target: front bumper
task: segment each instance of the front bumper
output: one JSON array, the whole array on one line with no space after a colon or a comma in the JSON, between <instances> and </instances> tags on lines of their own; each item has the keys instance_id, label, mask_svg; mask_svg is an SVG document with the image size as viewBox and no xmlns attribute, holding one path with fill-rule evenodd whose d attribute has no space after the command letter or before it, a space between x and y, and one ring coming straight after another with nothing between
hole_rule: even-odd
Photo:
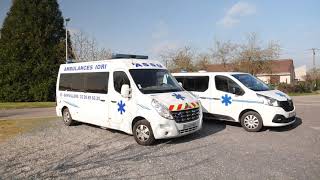
<instances>
[{"instance_id":1,"label":"front bumper","mask_svg":"<svg viewBox=\"0 0 320 180\"><path fill-rule=\"evenodd\" d=\"M288 112L283 109L284 108L278 107L273 107L269 106L268 108L267 106L263 109L265 110L260 111L261 113L262 111L261 116L263 120L263 124L264 126L275 127L286 126L294 123L296 119L296 113L295 108L291 111Z\"/></svg>"},{"instance_id":2,"label":"front bumper","mask_svg":"<svg viewBox=\"0 0 320 180\"><path fill-rule=\"evenodd\" d=\"M155 139L162 139L173 138L182 136L190 134L195 132L201 129L202 125L202 115L200 115L198 119L190 122L184 123L177 123L173 120L168 120L164 123L151 123L152 128Z\"/></svg>"},{"instance_id":3,"label":"front bumper","mask_svg":"<svg viewBox=\"0 0 320 180\"><path fill-rule=\"evenodd\" d=\"M297 116L294 116L286 118L285 116L278 114L276 114L272 121L274 123L282 123L280 124L286 123L290 123L295 121L296 117Z\"/></svg>"}]
</instances>

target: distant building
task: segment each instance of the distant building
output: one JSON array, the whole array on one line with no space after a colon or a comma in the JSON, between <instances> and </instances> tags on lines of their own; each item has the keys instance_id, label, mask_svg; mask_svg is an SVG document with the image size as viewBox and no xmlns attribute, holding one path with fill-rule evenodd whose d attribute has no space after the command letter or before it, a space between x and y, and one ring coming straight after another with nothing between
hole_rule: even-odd
<instances>
[{"instance_id":1,"label":"distant building","mask_svg":"<svg viewBox=\"0 0 320 180\"><path fill-rule=\"evenodd\" d=\"M273 84L284 83L290 84L294 82L295 78L295 74L293 60L291 59L283 59L279 60L270 60L270 70L266 72L262 72L255 75L263 81L269 84ZM225 64L227 65L221 64L212 64L208 66L206 70L210 72L225 72L223 71L230 72L235 71L236 64Z\"/></svg>"},{"instance_id":2,"label":"distant building","mask_svg":"<svg viewBox=\"0 0 320 180\"><path fill-rule=\"evenodd\" d=\"M305 65L295 68L295 80L298 81L305 81L306 79L307 72L307 68L306 65Z\"/></svg>"}]
</instances>

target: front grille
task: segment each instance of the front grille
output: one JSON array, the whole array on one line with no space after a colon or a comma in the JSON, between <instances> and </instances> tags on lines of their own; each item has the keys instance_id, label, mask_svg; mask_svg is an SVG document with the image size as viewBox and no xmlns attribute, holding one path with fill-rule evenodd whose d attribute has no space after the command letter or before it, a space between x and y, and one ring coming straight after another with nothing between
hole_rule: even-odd
<instances>
[{"instance_id":1,"label":"front grille","mask_svg":"<svg viewBox=\"0 0 320 180\"><path fill-rule=\"evenodd\" d=\"M199 108L194 108L196 109L191 109L179 111L172 111L172 115L174 119L177 123L184 123L196 120L199 118L200 113Z\"/></svg>"},{"instance_id":2,"label":"front grille","mask_svg":"<svg viewBox=\"0 0 320 180\"><path fill-rule=\"evenodd\" d=\"M186 128L179 131L180 133L181 134L188 133L196 130L198 126L194 126L192 127Z\"/></svg>"},{"instance_id":3,"label":"front grille","mask_svg":"<svg viewBox=\"0 0 320 180\"><path fill-rule=\"evenodd\" d=\"M287 112L292 111L294 108L293 101L291 100L287 100L289 101L279 101L280 105L280 107L281 107Z\"/></svg>"}]
</instances>

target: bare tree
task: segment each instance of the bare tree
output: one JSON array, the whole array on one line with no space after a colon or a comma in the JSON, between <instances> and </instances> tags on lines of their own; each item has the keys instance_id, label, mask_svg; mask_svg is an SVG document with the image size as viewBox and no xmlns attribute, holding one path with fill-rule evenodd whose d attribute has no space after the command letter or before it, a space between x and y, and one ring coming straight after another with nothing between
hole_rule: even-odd
<instances>
[{"instance_id":1,"label":"bare tree","mask_svg":"<svg viewBox=\"0 0 320 180\"><path fill-rule=\"evenodd\" d=\"M206 53L202 53L198 55L197 56L195 64L195 69L198 70L206 70L208 65L211 63L210 54Z\"/></svg>"},{"instance_id":2,"label":"bare tree","mask_svg":"<svg viewBox=\"0 0 320 180\"><path fill-rule=\"evenodd\" d=\"M173 72L186 71L193 71L195 68L193 63L194 55L195 54L191 47L185 47L174 51L168 51L159 56L163 57L162 58L166 63L168 69Z\"/></svg>"},{"instance_id":3,"label":"bare tree","mask_svg":"<svg viewBox=\"0 0 320 180\"><path fill-rule=\"evenodd\" d=\"M215 44L214 48L212 50L212 56L215 63L223 64L225 67L228 63L232 63L234 61L238 54L239 49L239 45L229 42L231 41L224 42L220 41L216 41Z\"/></svg>"},{"instance_id":4,"label":"bare tree","mask_svg":"<svg viewBox=\"0 0 320 180\"><path fill-rule=\"evenodd\" d=\"M111 51L103 48L99 48L97 43L95 39L90 37L85 33L81 31L72 34L71 38L76 61L79 62L89 61L93 61L105 59L110 59L112 54Z\"/></svg>"},{"instance_id":5,"label":"bare tree","mask_svg":"<svg viewBox=\"0 0 320 180\"><path fill-rule=\"evenodd\" d=\"M252 74L256 74L262 72L269 72L271 71L270 62L267 60L271 60L279 58L280 49L280 45L273 41L269 42L267 47L263 47L262 44L263 44L258 38L256 33L250 33L247 37L247 43L242 45L241 46L240 52L235 62L236 63L238 64L238 70L241 71L248 72Z\"/></svg>"}]
</instances>

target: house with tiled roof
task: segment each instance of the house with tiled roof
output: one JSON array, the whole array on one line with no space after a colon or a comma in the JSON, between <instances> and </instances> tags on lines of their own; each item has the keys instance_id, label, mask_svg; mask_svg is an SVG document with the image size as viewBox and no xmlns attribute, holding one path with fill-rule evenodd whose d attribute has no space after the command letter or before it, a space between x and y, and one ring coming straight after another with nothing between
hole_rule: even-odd
<instances>
[{"instance_id":1,"label":"house with tiled roof","mask_svg":"<svg viewBox=\"0 0 320 180\"><path fill-rule=\"evenodd\" d=\"M294 66L293 61L292 59L282 59L278 60L272 60L268 61L269 65L269 66L268 70L263 70L255 75L263 81L269 84L269 83L273 84L284 83L290 84L294 82L295 76ZM237 65L235 64L211 64L207 66L206 71L211 72L230 72L235 71Z\"/></svg>"}]
</instances>

